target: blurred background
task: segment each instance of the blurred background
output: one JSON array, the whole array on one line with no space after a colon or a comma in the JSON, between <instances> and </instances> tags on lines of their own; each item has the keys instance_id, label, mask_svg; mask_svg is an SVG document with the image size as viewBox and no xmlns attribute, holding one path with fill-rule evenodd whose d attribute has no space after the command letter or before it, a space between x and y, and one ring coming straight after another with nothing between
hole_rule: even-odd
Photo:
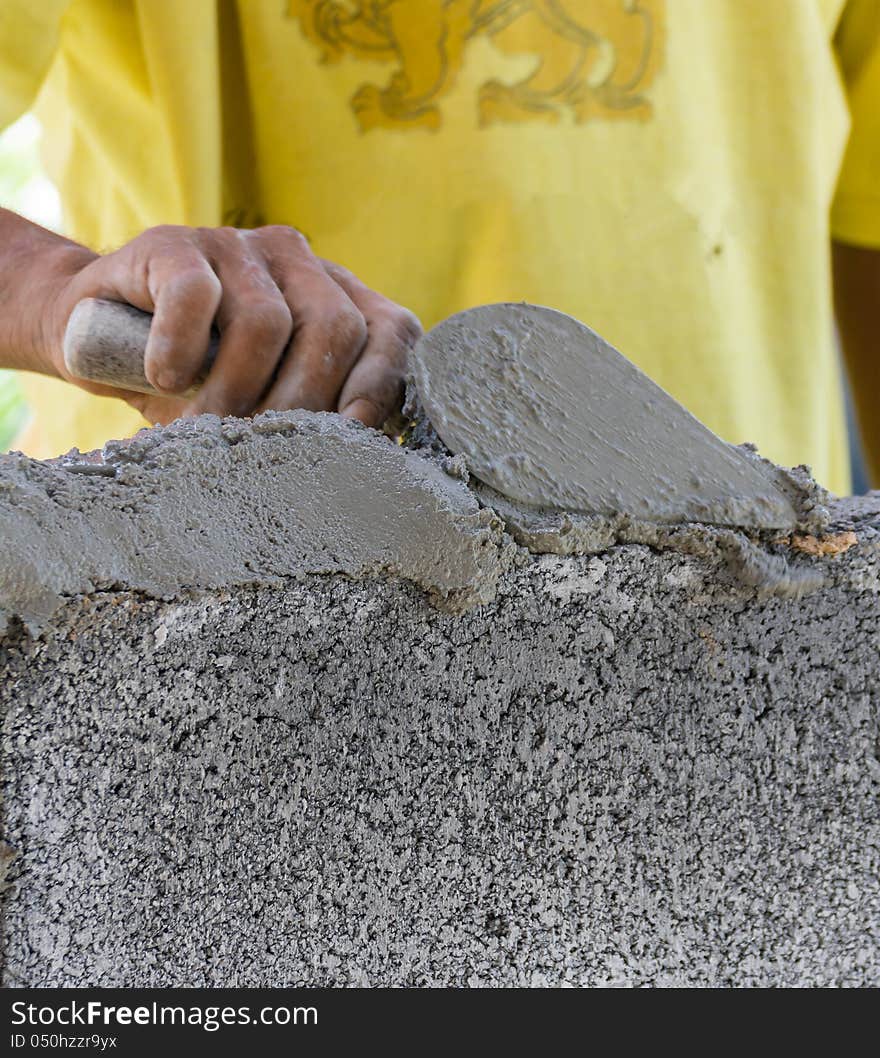
<instances>
[{"instance_id":1,"label":"blurred background","mask_svg":"<svg viewBox=\"0 0 880 1058\"><path fill-rule=\"evenodd\" d=\"M61 212L59 196L55 188L42 171L39 154L41 131L38 120L30 113L4 131L0 137L0 204L54 230L61 231ZM13 373L0 370L0 452L5 452L23 425L29 413Z\"/></svg>"},{"instance_id":2,"label":"blurred background","mask_svg":"<svg viewBox=\"0 0 880 1058\"><path fill-rule=\"evenodd\" d=\"M0 135L0 206L13 210L44 226L57 231L63 230L59 194L43 171L40 159L41 128L37 117L27 114ZM0 369L0 453L7 451L30 414L14 374ZM867 484L855 430L852 409L847 391L848 415L850 430L854 493L866 492Z\"/></svg>"}]
</instances>

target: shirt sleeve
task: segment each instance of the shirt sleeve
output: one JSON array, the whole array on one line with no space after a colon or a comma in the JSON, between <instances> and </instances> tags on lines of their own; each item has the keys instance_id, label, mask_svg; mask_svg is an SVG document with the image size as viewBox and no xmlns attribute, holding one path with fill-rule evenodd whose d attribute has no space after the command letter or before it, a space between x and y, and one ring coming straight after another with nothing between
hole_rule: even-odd
<instances>
[{"instance_id":1,"label":"shirt sleeve","mask_svg":"<svg viewBox=\"0 0 880 1058\"><path fill-rule=\"evenodd\" d=\"M835 35L835 47L851 113L851 130L832 207L831 226L833 236L843 242L880 250L880 0L848 0Z\"/></svg>"},{"instance_id":2,"label":"shirt sleeve","mask_svg":"<svg viewBox=\"0 0 880 1058\"><path fill-rule=\"evenodd\" d=\"M61 19L70 0L0 0L0 131L13 122L33 104L53 59L58 43Z\"/></svg>"}]
</instances>

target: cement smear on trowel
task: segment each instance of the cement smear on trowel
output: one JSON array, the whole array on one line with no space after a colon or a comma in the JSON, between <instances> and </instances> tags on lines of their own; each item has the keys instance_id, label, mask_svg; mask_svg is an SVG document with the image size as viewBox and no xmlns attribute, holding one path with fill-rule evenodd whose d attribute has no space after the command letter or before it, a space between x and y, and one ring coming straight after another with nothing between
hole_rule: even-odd
<instances>
[{"instance_id":1,"label":"cement smear on trowel","mask_svg":"<svg viewBox=\"0 0 880 1058\"><path fill-rule=\"evenodd\" d=\"M75 453L53 463L41 463L17 454L0 458L0 633L11 615L37 628L65 598L124 588L159 599L185 590L268 584L316 573L343 573L353 577L387 573L417 583L439 604L455 611L492 598L500 571L516 550L497 517L434 460L424 459L380 434L332 414L268 413L251 422L207 416L140 433L130 442L113 442L88 458Z\"/></svg>"},{"instance_id":2,"label":"cement smear on trowel","mask_svg":"<svg viewBox=\"0 0 880 1058\"><path fill-rule=\"evenodd\" d=\"M773 465L721 440L641 371L583 323L555 310L524 304L496 304L468 310L445 320L426 335L412 352L411 369L424 408L438 435L452 451L463 454L476 477L514 502L612 518L623 512L633 519L661 524L692 522L789 530L798 523L798 489Z\"/></svg>"},{"instance_id":3,"label":"cement smear on trowel","mask_svg":"<svg viewBox=\"0 0 880 1058\"><path fill-rule=\"evenodd\" d=\"M837 512L832 497L814 481L807 466L785 469L759 456L754 446L746 444L736 450L753 463L788 496L796 520L791 533L748 526L735 527L704 521L670 523L661 517L656 520L621 514L589 514L530 504L507 497L473 476L464 456L452 456L429 420L413 382L408 387L405 411L411 422L408 442L413 448L443 461L448 471L460 477L484 505L502 518L506 528L518 544L536 554L583 555L597 554L622 544L646 545L658 550L671 550L721 564L740 586L767 594L797 596L824 586L831 564L838 553L858 541L852 531L848 513ZM844 546L818 545L816 557L804 558L809 551L798 544L804 539L823 541L842 538Z\"/></svg>"}]
</instances>

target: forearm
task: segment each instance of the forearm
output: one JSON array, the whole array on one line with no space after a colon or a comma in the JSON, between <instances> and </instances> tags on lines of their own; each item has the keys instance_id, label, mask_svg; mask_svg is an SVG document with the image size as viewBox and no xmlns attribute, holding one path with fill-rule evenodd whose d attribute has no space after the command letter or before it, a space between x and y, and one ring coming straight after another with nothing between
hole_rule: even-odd
<instances>
[{"instance_id":1,"label":"forearm","mask_svg":"<svg viewBox=\"0 0 880 1058\"><path fill-rule=\"evenodd\" d=\"M12 368L54 375L58 374L49 333L55 316L60 311L59 298L67 278L96 256L84 247L45 229L8 210L0 209L0 368Z\"/></svg>"},{"instance_id":2,"label":"forearm","mask_svg":"<svg viewBox=\"0 0 880 1058\"><path fill-rule=\"evenodd\" d=\"M872 488L880 488L880 251L833 242L832 249L835 308L845 361L850 381L869 480Z\"/></svg>"}]
</instances>

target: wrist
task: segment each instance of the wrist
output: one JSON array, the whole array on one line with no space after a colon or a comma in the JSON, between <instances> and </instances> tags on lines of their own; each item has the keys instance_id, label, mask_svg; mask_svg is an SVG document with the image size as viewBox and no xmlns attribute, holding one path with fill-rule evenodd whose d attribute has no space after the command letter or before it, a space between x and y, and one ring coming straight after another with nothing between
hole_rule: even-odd
<instances>
[{"instance_id":1,"label":"wrist","mask_svg":"<svg viewBox=\"0 0 880 1058\"><path fill-rule=\"evenodd\" d=\"M80 245L67 240L63 240L48 252L45 271L34 287L38 299L39 311L35 313L32 352L40 372L65 379L69 378L64 362L63 351L64 332L70 315L82 295L77 280L85 268L100 256Z\"/></svg>"},{"instance_id":2,"label":"wrist","mask_svg":"<svg viewBox=\"0 0 880 1058\"><path fill-rule=\"evenodd\" d=\"M4 210L0 210L0 243L4 247L0 256L0 367L9 367L63 377L63 329L73 304L67 305L72 279L97 256L86 248Z\"/></svg>"}]
</instances>

